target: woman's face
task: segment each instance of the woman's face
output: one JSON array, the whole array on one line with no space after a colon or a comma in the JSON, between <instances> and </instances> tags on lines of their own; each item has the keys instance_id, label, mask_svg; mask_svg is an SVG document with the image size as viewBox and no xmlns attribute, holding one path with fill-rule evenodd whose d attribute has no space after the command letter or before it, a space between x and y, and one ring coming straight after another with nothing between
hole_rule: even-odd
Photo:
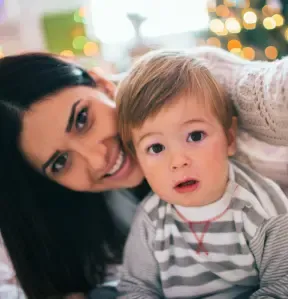
<instances>
[{"instance_id":1,"label":"woman's face","mask_svg":"<svg viewBox=\"0 0 288 299\"><path fill-rule=\"evenodd\" d=\"M103 88L101 89L80 86L68 88L46 98L32 105L30 109L23 114L23 128L20 138L20 147L30 164L42 174L64 186L73 190L93 192L137 186L142 180L143 176L137 163L124 153L117 135L115 104L106 96Z\"/></svg>"}]
</instances>

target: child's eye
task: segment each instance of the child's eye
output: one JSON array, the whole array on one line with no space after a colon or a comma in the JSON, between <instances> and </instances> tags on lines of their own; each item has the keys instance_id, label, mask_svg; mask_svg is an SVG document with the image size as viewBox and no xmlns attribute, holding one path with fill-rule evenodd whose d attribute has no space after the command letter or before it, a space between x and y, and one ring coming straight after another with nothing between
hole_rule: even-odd
<instances>
[{"instance_id":1,"label":"child's eye","mask_svg":"<svg viewBox=\"0 0 288 299\"><path fill-rule=\"evenodd\" d=\"M190 133L189 134L187 140L189 142L198 142L203 140L206 136L204 132L202 131L195 131Z\"/></svg>"},{"instance_id":2,"label":"child's eye","mask_svg":"<svg viewBox=\"0 0 288 299\"><path fill-rule=\"evenodd\" d=\"M158 143L156 144L154 144L149 147L148 146L147 152L153 154L157 154L164 150L165 148L162 144Z\"/></svg>"}]
</instances>

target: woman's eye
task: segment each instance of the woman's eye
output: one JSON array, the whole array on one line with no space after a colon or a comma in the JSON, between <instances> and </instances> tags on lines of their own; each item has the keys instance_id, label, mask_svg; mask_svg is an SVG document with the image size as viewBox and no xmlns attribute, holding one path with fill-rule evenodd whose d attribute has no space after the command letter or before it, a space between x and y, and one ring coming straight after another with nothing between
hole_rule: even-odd
<instances>
[{"instance_id":1,"label":"woman's eye","mask_svg":"<svg viewBox=\"0 0 288 299\"><path fill-rule=\"evenodd\" d=\"M147 151L149 152L147 153L157 154L164 150L165 148L162 144L158 143L156 144L154 144L149 147Z\"/></svg>"},{"instance_id":2,"label":"woman's eye","mask_svg":"<svg viewBox=\"0 0 288 299\"><path fill-rule=\"evenodd\" d=\"M51 167L51 172L55 174L56 173L58 173L64 169L68 159L68 153L65 153L61 155L57 157L57 158L54 162Z\"/></svg>"},{"instance_id":3,"label":"woman's eye","mask_svg":"<svg viewBox=\"0 0 288 299\"><path fill-rule=\"evenodd\" d=\"M190 142L197 142L202 141L205 137L205 133L202 131L196 131L189 133L189 135L187 141Z\"/></svg>"},{"instance_id":4,"label":"woman's eye","mask_svg":"<svg viewBox=\"0 0 288 299\"><path fill-rule=\"evenodd\" d=\"M87 125L88 121L88 108L86 107L87 108L83 108L78 114L75 121L75 126L78 131L80 131Z\"/></svg>"}]
</instances>

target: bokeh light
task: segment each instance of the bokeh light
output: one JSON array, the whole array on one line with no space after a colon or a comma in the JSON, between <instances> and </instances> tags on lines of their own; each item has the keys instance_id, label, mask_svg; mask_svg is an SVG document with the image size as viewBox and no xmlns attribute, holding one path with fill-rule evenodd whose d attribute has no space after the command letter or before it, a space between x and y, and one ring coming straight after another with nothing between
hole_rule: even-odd
<instances>
[{"instance_id":1,"label":"bokeh light","mask_svg":"<svg viewBox=\"0 0 288 299\"><path fill-rule=\"evenodd\" d=\"M70 50L64 50L61 52L60 53L61 56L70 57L74 57L75 56L74 53Z\"/></svg>"},{"instance_id":2,"label":"bokeh light","mask_svg":"<svg viewBox=\"0 0 288 299\"><path fill-rule=\"evenodd\" d=\"M81 7L78 12L79 16L82 18L84 18L86 13L85 11L85 7Z\"/></svg>"},{"instance_id":3,"label":"bokeh light","mask_svg":"<svg viewBox=\"0 0 288 299\"><path fill-rule=\"evenodd\" d=\"M243 57L246 59L250 60L254 60L255 58L255 50L251 47L244 47L242 50Z\"/></svg>"},{"instance_id":4,"label":"bokeh light","mask_svg":"<svg viewBox=\"0 0 288 299\"><path fill-rule=\"evenodd\" d=\"M284 36L287 42L288 40L288 28L286 28L284 32Z\"/></svg>"},{"instance_id":5,"label":"bokeh light","mask_svg":"<svg viewBox=\"0 0 288 299\"><path fill-rule=\"evenodd\" d=\"M235 39L231 40L230 40L227 45L227 49L230 51L235 48L237 48L241 49L242 47L242 45L240 41Z\"/></svg>"},{"instance_id":6,"label":"bokeh light","mask_svg":"<svg viewBox=\"0 0 288 299\"><path fill-rule=\"evenodd\" d=\"M268 59L272 60L276 59L278 55L278 51L276 47L272 46L268 46L265 50L265 54Z\"/></svg>"},{"instance_id":7,"label":"bokeh light","mask_svg":"<svg viewBox=\"0 0 288 299\"><path fill-rule=\"evenodd\" d=\"M243 27L247 30L254 30L256 27L256 23L250 24L245 23L247 22L243 22Z\"/></svg>"},{"instance_id":8,"label":"bokeh light","mask_svg":"<svg viewBox=\"0 0 288 299\"><path fill-rule=\"evenodd\" d=\"M221 47L221 43L219 39L215 37L211 37L207 39L207 45L218 47Z\"/></svg>"},{"instance_id":9,"label":"bokeh light","mask_svg":"<svg viewBox=\"0 0 288 299\"><path fill-rule=\"evenodd\" d=\"M210 22L210 30L215 33L217 34L218 33L223 32L225 28L224 24L221 20L217 19L212 19Z\"/></svg>"},{"instance_id":10,"label":"bokeh light","mask_svg":"<svg viewBox=\"0 0 288 299\"><path fill-rule=\"evenodd\" d=\"M262 11L262 15L263 13L264 17L270 17L274 14L279 12L279 9L276 8L271 6L272 5L265 5L264 7L263 5Z\"/></svg>"},{"instance_id":11,"label":"bokeh light","mask_svg":"<svg viewBox=\"0 0 288 299\"><path fill-rule=\"evenodd\" d=\"M257 14L256 16L255 12L251 11L248 11L244 13L243 18L244 22L247 24L255 24L257 21Z\"/></svg>"},{"instance_id":12,"label":"bokeh light","mask_svg":"<svg viewBox=\"0 0 288 299\"><path fill-rule=\"evenodd\" d=\"M216 12L217 16L225 18L229 17L230 13L230 11L228 7L222 4L222 5L217 6L216 8Z\"/></svg>"},{"instance_id":13,"label":"bokeh light","mask_svg":"<svg viewBox=\"0 0 288 299\"><path fill-rule=\"evenodd\" d=\"M284 19L282 15L278 14L274 14L272 17L274 20L276 24L276 26L281 27L279 26L283 26L284 22Z\"/></svg>"},{"instance_id":14,"label":"bokeh light","mask_svg":"<svg viewBox=\"0 0 288 299\"><path fill-rule=\"evenodd\" d=\"M228 18L225 22L225 26L230 33L239 33L241 30L241 26L239 22L239 21L234 18Z\"/></svg>"},{"instance_id":15,"label":"bokeh light","mask_svg":"<svg viewBox=\"0 0 288 299\"><path fill-rule=\"evenodd\" d=\"M263 25L267 30L271 30L276 28L276 21L271 17L266 17L263 21Z\"/></svg>"},{"instance_id":16,"label":"bokeh light","mask_svg":"<svg viewBox=\"0 0 288 299\"><path fill-rule=\"evenodd\" d=\"M84 36L78 36L74 38L73 41L73 48L78 50L82 50L84 46L87 41L87 38Z\"/></svg>"},{"instance_id":17,"label":"bokeh light","mask_svg":"<svg viewBox=\"0 0 288 299\"><path fill-rule=\"evenodd\" d=\"M84 46L83 51L86 56L93 56L98 54L99 52L99 45L98 47L97 43L93 42L87 42Z\"/></svg>"},{"instance_id":18,"label":"bokeh light","mask_svg":"<svg viewBox=\"0 0 288 299\"><path fill-rule=\"evenodd\" d=\"M234 48L230 50L230 52L236 55L241 57L242 55L242 50L239 48Z\"/></svg>"}]
</instances>

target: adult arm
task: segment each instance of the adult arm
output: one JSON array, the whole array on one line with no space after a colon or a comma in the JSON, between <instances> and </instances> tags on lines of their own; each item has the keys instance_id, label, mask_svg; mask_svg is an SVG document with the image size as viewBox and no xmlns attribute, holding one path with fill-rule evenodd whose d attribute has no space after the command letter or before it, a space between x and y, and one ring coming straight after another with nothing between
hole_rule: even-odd
<instances>
[{"instance_id":1,"label":"adult arm","mask_svg":"<svg viewBox=\"0 0 288 299\"><path fill-rule=\"evenodd\" d=\"M250 243L250 247L254 255L259 272L260 284L259 288L249 299L273 299L271 298L283 299L288 298L288 249L287 251L288 243L288 215L280 215L272 218L262 225Z\"/></svg>"},{"instance_id":2,"label":"adult arm","mask_svg":"<svg viewBox=\"0 0 288 299\"><path fill-rule=\"evenodd\" d=\"M274 145L288 145L288 57L284 57L283 59L271 62L263 61L249 61L241 58L222 49L211 47L198 47L191 50L192 56L200 58L206 61L208 67L218 82L222 85L233 102L238 114L240 127L248 131L253 135L261 140Z\"/></svg>"}]
</instances>

